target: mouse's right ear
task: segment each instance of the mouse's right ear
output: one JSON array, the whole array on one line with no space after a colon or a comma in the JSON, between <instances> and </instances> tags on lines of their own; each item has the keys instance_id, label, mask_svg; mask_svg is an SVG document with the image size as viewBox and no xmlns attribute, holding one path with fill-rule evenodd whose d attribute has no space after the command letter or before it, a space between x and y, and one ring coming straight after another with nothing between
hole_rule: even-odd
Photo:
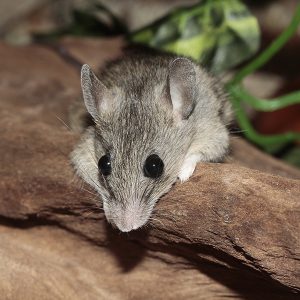
<instances>
[{"instance_id":1,"label":"mouse's right ear","mask_svg":"<svg viewBox=\"0 0 300 300\"><path fill-rule=\"evenodd\" d=\"M92 70L88 64L83 64L81 71L81 84L83 95L85 105L88 111L94 120L99 118L99 113L107 111L112 104L110 100L111 97L109 92L105 85L99 80Z\"/></svg>"},{"instance_id":2,"label":"mouse's right ear","mask_svg":"<svg viewBox=\"0 0 300 300\"><path fill-rule=\"evenodd\" d=\"M176 118L180 120L187 119L192 113L195 105L196 93L196 74L195 67L193 62L186 58L177 58L170 63L169 67L168 86L169 90L169 94L173 108L173 112Z\"/></svg>"}]
</instances>

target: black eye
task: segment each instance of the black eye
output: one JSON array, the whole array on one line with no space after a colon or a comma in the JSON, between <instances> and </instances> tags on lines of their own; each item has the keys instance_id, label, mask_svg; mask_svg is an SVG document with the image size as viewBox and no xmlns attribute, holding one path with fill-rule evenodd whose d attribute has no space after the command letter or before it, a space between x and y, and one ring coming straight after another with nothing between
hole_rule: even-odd
<instances>
[{"instance_id":1,"label":"black eye","mask_svg":"<svg viewBox=\"0 0 300 300\"><path fill-rule=\"evenodd\" d=\"M111 174L111 166L110 155L108 154L106 154L99 159L98 163L98 167L101 172L104 176L107 176Z\"/></svg>"},{"instance_id":2,"label":"black eye","mask_svg":"<svg viewBox=\"0 0 300 300\"><path fill-rule=\"evenodd\" d=\"M154 154L151 154L146 160L143 168L144 174L147 177L153 178L157 178L161 176L163 172L164 164L163 162L158 155Z\"/></svg>"}]
</instances>

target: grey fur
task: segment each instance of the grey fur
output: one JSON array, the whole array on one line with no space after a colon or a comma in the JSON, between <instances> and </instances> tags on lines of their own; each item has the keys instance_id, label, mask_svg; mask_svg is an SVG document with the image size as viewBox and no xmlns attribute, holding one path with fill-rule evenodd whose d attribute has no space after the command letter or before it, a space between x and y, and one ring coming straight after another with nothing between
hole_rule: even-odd
<instances>
[{"instance_id":1,"label":"grey fur","mask_svg":"<svg viewBox=\"0 0 300 300\"><path fill-rule=\"evenodd\" d=\"M148 220L158 199L167 192L179 177L183 181L188 179L198 161L217 161L222 159L228 148L228 132L225 125L231 121L231 108L221 89L212 78L198 66L186 58L177 58L172 55L129 55L111 64L104 69L98 80L89 67L85 65L82 70L82 87L86 107L95 120L95 126L87 129L80 142L71 154L71 159L79 175L98 191L103 201L104 210L108 221L115 225L122 231L129 231L145 224ZM143 173L143 165L147 157L155 153L163 160L165 167L163 174L159 179L146 178ZM107 153L111 153L112 173L105 178L98 172L97 161Z\"/></svg>"}]
</instances>

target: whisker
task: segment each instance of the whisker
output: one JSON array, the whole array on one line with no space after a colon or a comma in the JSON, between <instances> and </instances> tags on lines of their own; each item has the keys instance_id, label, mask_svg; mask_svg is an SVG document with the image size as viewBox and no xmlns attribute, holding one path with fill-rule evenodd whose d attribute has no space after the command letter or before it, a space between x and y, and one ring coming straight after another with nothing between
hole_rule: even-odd
<instances>
[{"instance_id":1,"label":"whisker","mask_svg":"<svg viewBox=\"0 0 300 300\"><path fill-rule=\"evenodd\" d=\"M98 194L96 193L92 193L94 192L87 190L89 189L85 189L83 186L79 188L84 191L89 193L90 194L94 196L98 196Z\"/></svg>"},{"instance_id":2,"label":"whisker","mask_svg":"<svg viewBox=\"0 0 300 300\"><path fill-rule=\"evenodd\" d=\"M155 226L151 221L158 222L164 227L165 227L165 224L160 220L156 218L152 217L149 219L151 223L151 225L154 225Z\"/></svg>"},{"instance_id":3,"label":"whisker","mask_svg":"<svg viewBox=\"0 0 300 300\"><path fill-rule=\"evenodd\" d=\"M95 213L95 211L91 211L93 210L89 211L86 215L85 213L84 217L88 217L93 214Z\"/></svg>"},{"instance_id":4,"label":"whisker","mask_svg":"<svg viewBox=\"0 0 300 300\"><path fill-rule=\"evenodd\" d=\"M68 130L72 132L71 128L59 117L56 115L55 116Z\"/></svg>"}]
</instances>

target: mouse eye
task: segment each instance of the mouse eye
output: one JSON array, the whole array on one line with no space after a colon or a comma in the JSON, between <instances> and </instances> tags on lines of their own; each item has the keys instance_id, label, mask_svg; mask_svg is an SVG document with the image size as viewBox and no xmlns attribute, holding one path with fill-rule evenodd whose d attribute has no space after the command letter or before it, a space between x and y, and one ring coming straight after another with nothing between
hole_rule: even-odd
<instances>
[{"instance_id":1,"label":"mouse eye","mask_svg":"<svg viewBox=\"0 0 300 300\"><path fill-rule=\"evenodd\" d=\"M160 157L158 155L154 154L153 154L146 158L146 160L143 169L144 175L147 177L153 178L157 178L161 176L163 172L164 164Z\"/></svg>"},{"instance_id":2,"label":"mouse eye","mask_svg":"<svg viewBox=\"0 0 300 300\"><path fill-rule=\"evenodd\" d=\"M106 154L99 159L98 163L98 167L101 172L104 176L107 176L111 174L111 164L110 155L108 154Z\"/></svg>"}]
</instances>

